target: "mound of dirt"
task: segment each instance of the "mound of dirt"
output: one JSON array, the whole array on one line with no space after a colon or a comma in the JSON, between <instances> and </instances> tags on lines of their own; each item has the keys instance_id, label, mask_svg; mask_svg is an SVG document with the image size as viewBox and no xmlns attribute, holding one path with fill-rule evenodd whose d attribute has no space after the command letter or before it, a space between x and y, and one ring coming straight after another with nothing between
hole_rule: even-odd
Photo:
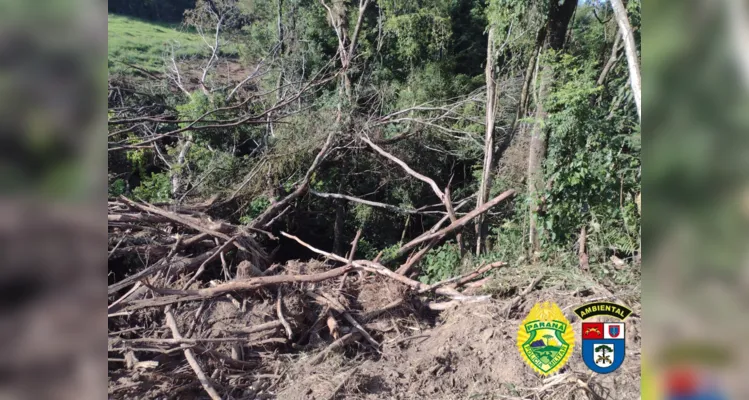
<instances>
[{"instance_id":1,"label":"mound of dirt","mask_svg":"<svg viewBox=\"0 0 749 400\"><path fill-rule=\"evenodd\" d=\"M627 355L623 364L618 370L606 375L593 374L583 363L580 348L580 321L576 317L571 319L575 334L575 348L567 365L554 376L543 378L523 362L516 345L517 329L535 302L534 298L521 303L510 320L500 316L504 303L496 301L459 307L442 313L437 324L431 328L415 325L403 332L403 336L383 342L382 354L370 360L345 360L345 355L330 359L312 369L300 367L292 371L282 386L277 398L290 399L461 399L536 398L543 399L579 399L597 398L589 392L594 392L603 399L638 399L640 390L640 319L634 316L627 319ZM569 303L559 303L560 307L569 309L582 301L571 298ZM535 293L534 297L543 300L543 293Z\"/></svg>"}]
</instances>

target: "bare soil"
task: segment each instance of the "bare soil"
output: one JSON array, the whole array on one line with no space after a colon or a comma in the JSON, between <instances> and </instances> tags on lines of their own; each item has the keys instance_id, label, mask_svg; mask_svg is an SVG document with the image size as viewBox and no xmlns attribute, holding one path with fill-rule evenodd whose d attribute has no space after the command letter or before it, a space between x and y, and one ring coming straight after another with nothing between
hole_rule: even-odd
<instances>
[{"instance_id":1,"label":"bare soil","mask_svg":"<svg viewBox=\"0 0 749 400\"><path fill-rule=\"evenodd\" d=\"M627 319L627 355L623 365L611 374L604 375L594 374L585 366L580 353L580 322L572 312L567 313L576 332L575 347L567 365L555 376L543 378L523 362L516 345L517 330L523 318L536 301L557 300L562 308L580 304L580 299L570 298L571 303L545 297L542 291L521 304L512 319L504 319L500 315L504 302L495 301L485 304L465 305L442 313L435 327L425 327L415 324L399 338L394 338L385 344L381 355L364 360L335 358L313 369L296 368L284 381L277 398L282 399L490 399L523 398L554 399L638 399L640 394L640 318L633 316Z\"/></svg>"},{"instance_id":2,"label":"bare soil","mask_svg":"<svg viewBox=\"0 0 749 400\"><path fill-rule=\"evenodd\" d=\"M215 387L234 399L573 399L638 399L640 388L640 334L639 303L636 297L619 296L635 311L627 320L627 357L619 369L608 375L593 374L583 363L580 347L580 319L571 311L578 305L594 300L604 293L588 290L572 292L544 287L526 294L506 315L506 306L520 290L497 295L488 302L461 305L441 312L428 310L398 283L369 276L362 278L352 273L338 299L382 346L377 351L362 338L329 355L320 363L312 365L310 361L328 348L334 340L325 323L326 308L304 294L310 289L335 294L341 282L337 279L309 285L290 285L282 287L283 313L295 334L293 341L285 342L286 331L280 326L259 332L242 333L243 329L278 322L276 290L264 289L243 298L238 294L205 302L188 302L175 309L179 330L195 337L216 339L239 336L248 340L240 346L230 342L202 343L195 353L203 361L206 374L212 374ZM171 351L146 358L136 350L129 365L110 366L110 397L124 399L159 398L202 399L207 397L186 365L181 350L171 345ZM564 368L553 376L543 378L523 362L516 345L518 326L536 302L549 300L559 304L576 332L573 354ZM146 326L153 320L152 330L159 331L157 320L159 312L153 309L144 309L131 316L126 326ZM315 273L327 268L322 262L292 262L283 267L285 274ZM400 305L370 318L365 317L400 299ZM353 331L338 315L344 334ZM133 337L148 336L141 332L133 332ZM241 361L236 365L231 363L228 356ZM518 282L516 290L528 284ZM215 353L225 354L224 358L216 358ZM171 338L166 330L161 337Z\"/></svg>"}]
</instances>

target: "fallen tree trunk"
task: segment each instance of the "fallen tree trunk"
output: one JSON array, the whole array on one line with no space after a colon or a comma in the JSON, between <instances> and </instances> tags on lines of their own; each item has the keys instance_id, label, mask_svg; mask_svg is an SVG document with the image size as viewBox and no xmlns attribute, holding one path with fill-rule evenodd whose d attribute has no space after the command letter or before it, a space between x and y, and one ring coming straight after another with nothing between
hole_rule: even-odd
<instances>
[{"instance_id":1,"label":"fallen tree trunk","mask_svg":"<svg viewBox=\"0 0 749 400\"><path fill-rule=\"evenodd\" d=\"M205 253L192 258L181 259L174 262L161 262L163 259L157 263L134 274L129 276L114 284L108 286L108 294L112 294L134 283L150 276L169 267L172 269L173 273L179 274L186 270L196 268L212 256L210 253Z\"/></svg>"},{"instance_id":2,"label":"fallen tree trunk","mask_svg":"<svg viewBox=\"0 0 749 400\"><path fill-rule=\"evenodd\" d=\"M245 280L240 280L229 282L212 287L195 290L176 290L154 287L149 284L146 284L150 289L160 294L192 296L199 296L202 298L208 298L215 297L230 292L256 289L260 287L284 283L314 282L318 282L340 276L356 269L352 266L344 266L321 273L309 275L280 275L255 277Z\"/></svg>"},{"instance_id":3,"label":"fallen tree trunk","mask_svg":"<svg viewBox=\"0 0 749 400\"><path fill-rule=\"evenodd\" d=\"M383 264L403 256L420 244L433 239L443 240L446 235L458 229L463 227L479 215L484 213L504 200L514 195L516 191L511 189L504 192L483 205L482 207L475 209L444 228L434 233L415 239L403 246L389 259L382 260Z\"/></svg>"}]
</instances>

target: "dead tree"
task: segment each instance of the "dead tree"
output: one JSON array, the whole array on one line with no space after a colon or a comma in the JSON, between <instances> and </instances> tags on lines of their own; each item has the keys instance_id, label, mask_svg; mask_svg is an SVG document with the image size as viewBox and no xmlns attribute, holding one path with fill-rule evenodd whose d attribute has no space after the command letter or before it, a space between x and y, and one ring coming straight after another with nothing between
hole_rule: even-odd
<instances>
[{"instance_id":1,"label":"dead tree","mask_svg":"<svg viewBox=\"0 0 749 400\"><path fill-rule=\"evenodd\" d=\"M629 21L626 9L622 0L611 0L611 2L616 20L623 38L624 46L629 68L630 82L637 109L638 116L641 120L641 78L639 62L632 27Z\"/></svg>"},{"instance_id":2,"label":"dead tree","mask_svg":"<svg viewBox=\"0 0 749 400\"><path fill-rule=\"evenodd\" d=\"M350 103L352 94L351 81L349 73L350 67L356 53L356 48L358 39L362 26L364 14L371 0L359 0L357 20L353 32L349 33L349 28L348 24L349 12L346 2L336 1L330 6L323 0L319 1L327 11L330 23L336 34L338 42L338 56L341 64L342 80L343 84L342 89Z\"/></svg>"},{"instance_id":3,"label":"dead tree","mask_svg":"<svg viewBox=\"0 0 749 400\"><path fill-rule=\"evenodd\" d=\"M496 103L496 82L494 74L494 64L495 56L493 50L495 29L492 25L489 30L488 35L487 54L485 71L486 89L486 126L484 142L484 156L482 174L479 190L477 194L476 207L478 210L488 199L489 193L491 189L492 179L492 172L494 152L494 139ZM480 255L483 251L485 247L486 233L486 228L484 222L484 215L479 215L476 221L476 233L477 237L476 248L476 256Z\"/></svg>"}]
</instances>

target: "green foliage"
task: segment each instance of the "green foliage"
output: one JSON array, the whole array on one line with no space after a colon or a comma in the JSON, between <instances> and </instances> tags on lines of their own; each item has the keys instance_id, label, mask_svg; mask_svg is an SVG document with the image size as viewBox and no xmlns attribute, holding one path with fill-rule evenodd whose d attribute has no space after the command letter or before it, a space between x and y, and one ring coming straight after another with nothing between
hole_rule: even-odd
<instances>
[{"instance_id":1,"label":"green foliage","mask_svg":"<svg viewBox=\"0 0 749 400\"><path fill-rule=\"evenodd\" d=\"M148 160L146 154L146 149L134 149L126 152L126 158L134 170L143 175L145 171L146 164Z\"/></svg>"},{"instance_id":2,"label":"green foliage","mask_svg":"<svg viewBox=\"0 0 749 400\"><path fill-rule=\"evenodd\" d=\"M359 203L356 203L353 207L353 211L355 219L359 225L364 226L372 218L373 212L373 207Z\"/></svg>"},{"instance_id":3,"label":"green foliage","mask_svg":"<svg viewBox=\"0 0 749 400\"><path fill-rule=\"evenodd\" d=\"M135 198L152 203L155 202L168 202L171 198L171 184L169 174L165 173L151 173L150 176L142 180L140 185L132 190Z\"/></svg>"},{"instance_id":4,"label":"green foliage","mask_svg":"<svg viewBox=\"0 0 749 400\"><path fill-rule=\"evenodd\" d=\"M421 270L419 278L422 283L429 284L453 277L460 270L461 264L461 258L458 246L454 243L446 243L427 252L420 264Z\"/></svg>"},{"instance_id":5,"label":"green foliage","mask_svg":"<svg viewBox=\"0 0 749 400\"><path fill-rule=\"evenodd\" d=\"M213 109L212 104L213 98L211 98L202 92L197 91L191 95L191 96L186 103L175 106L181 120L191 121L197 119L207 112ZM182 123L181 127L186 127L190 123ZM218 100L217 95L216 98Z\"/></svg>"},{"instance_id":6,"label":"green foliage","mask_svg":"<svg viewBox=\"0 0 749 400\"><path fill-rule=\"evenodd\" d=\"M245 224L249 223L258 216L269 207L271 204L270 200L264 196L260 196L253 199L249 205L248 209L246 214L239 218L240 223Z\"/></svg>"},{"instance_id":7,"label":"green foliage","mask_svg":"<svg viewBox=\"0 0 749 400\"><path fill-rule=\"evenodd\" d=\"M382 254L381 259L390 259L394 257L397 253L397 249L398 250L400 246L398 244L394 244L381 250Z\"/></svg>"},{"instance_id":8,"label":"green foliage","mask_svg":"<svg viewBox=\"0 0 749 400\"><path fill-rule=\"evenodd\" d=\"M500 260L508 262L515 262L519 259L525 256L525 241L527 229L527 224L523 224L521 217L507 220L500 224L490 227L490 246L484 260L478 260L477 263L482 264L493 261ZM521 216L526 215L521 208L515 210L516 215Z\"/></svg>"},{"instance_id":9,"label":"green foliage","mask_svg":"<svg viewBox=\"0 0 749 400\"><path fill-rule=\"evenodd\" d=\"M197 140L190 148L186 158L186 164L178 168L185 172L187 180L199 186L192 189L191 194L199 198L208 197L217 193L223 193L237 183L246 172L245 159L233 156L230 152L219 149L211 149L207 143ZM169 151L173 155L177 150L176 148ZM177 169L173 165L173 170Z\"/></svg>"},{"instance_id":10,"label":"green foliage","mask_svg":"<svg viewBox=\"0 0 749 400\"><path fill-rule=\"evenodd\" d=\"M356 258L371 260L375 258L379 252L379 251L368 239L361 237L357 245Z\"/></svg>"},{"instance_id":11,"label":"green foliage","mask_svg":"<svg viewBox=\"0 0 749 400\"><path fill-rule=\"evenodd\" d=\"M566 245L573 242L582 225L594 227L591 239L598 242L598 249L591 245L594 254L602 258L608 250L631 255L637 248L636 243L639 236L639 220L633 201L640 188L637 172L639 168L639 133L620 129L614 118L608 118L608 109L590 106L596 100L602 88L596 86L597 71L583 59L564 54L555 65L556 75L559 82L548 98L547 105L550 112L546 124L549 130L548 155L545 167L548 178L553 182L546 194L547 213L543 216L543 225L551 242Z\"/></svg>"},{"instance_id":12,"label":"green foliage","mask_svg":"<svg viewBox=\"0 0 749 400\"><path fill-rule=\"evenodd\" d=\"M451 37L452 33L449 19L441 11L434 9L420 8L416 12L392 16L385 24L384 31L396 41L396 55L408 62L412 63L417 60L430 58L435 59L440 57L446 50L447 44Z\"/></svg>"},{"instance_id":13,"label":"green foliage","mask_svg":"<svg viewBox=\"0 0 749 400\"><path fill-rule=\"evenodd\" d=\"M109 184L108 189L108 197L117 197L126 194L126 182L122 179L117 179Z\"/></svg>"}]
</instances>

